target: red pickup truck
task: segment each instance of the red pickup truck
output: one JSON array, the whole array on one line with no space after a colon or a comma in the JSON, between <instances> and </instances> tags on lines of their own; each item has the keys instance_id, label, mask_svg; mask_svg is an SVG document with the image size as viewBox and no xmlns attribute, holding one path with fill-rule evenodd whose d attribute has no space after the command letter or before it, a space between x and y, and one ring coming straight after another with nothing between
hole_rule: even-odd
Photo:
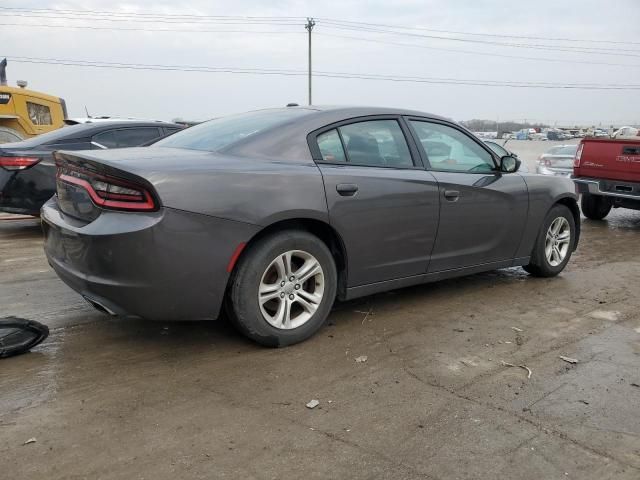
<instances>
[{"instance_id":1,"label":"red pickup truck","mask_svg":"<svg viewBox=\"0 0 640 480\"><path fill-rule=\"evenodd\" d=\"M617 139L585 138L581 142L576 152L572 177L577 187L578 192L582 194L581 205L582 212L587 218L600 220L607 216L611 209L620 207L640 210L640 139Z\"/></svg>"}]
</instances>

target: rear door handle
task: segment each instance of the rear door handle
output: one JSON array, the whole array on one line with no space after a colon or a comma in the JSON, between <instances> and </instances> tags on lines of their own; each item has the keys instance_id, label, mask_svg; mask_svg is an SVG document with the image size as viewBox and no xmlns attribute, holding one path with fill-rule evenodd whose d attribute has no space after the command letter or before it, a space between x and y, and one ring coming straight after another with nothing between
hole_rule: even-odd
<instances>
[{"instance_id":1,"label":"rear door handle","mask_svg":"<svg viewBox=\"0 0 640 480\"><path fill-rule=\"evenodd\" d=\"M358 185L354 184L337 184L336 186L336 190L340 196L351 196L355 195L358 190Z\"/></svg>"},{"instance_id":2,"label":"rear door handle","mask_svg":"<svg viewBox=\"0 0 640 480\"><path fill-rule=\"evenodd\" d=\"M444 197L448 200L452 201L456 201L460 196L460 192L455 190L445 190L444 193Z\"/></svg>"}]
</instances>

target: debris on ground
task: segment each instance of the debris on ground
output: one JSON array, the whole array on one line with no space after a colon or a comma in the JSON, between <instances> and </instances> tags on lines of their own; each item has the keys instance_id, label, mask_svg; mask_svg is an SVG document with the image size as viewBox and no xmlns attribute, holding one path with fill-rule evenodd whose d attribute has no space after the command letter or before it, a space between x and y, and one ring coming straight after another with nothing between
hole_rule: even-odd
<instances>
[{"instance_id":1,"label":"debris on ground","mask_svg":"<svg viewBox=\"0 0 640 480\"><path fill-rule=\"evenodd\" d=\"M369 356L363 355L362 356L356 357L355 360L356 363L363 363L367 361L368 357Z\"/></svg>"},{"instance_id":2,"label":"debris on ground","mask_svg":"<svg viewBox=\"0 0 640 480\"><path fill-rule=\"evenodd\" d=\"M517 365L502 361L501 360L502 365L508 367L518 367L527 370L528 374L526 379L530 379L532 375L532 370L528 367L525 365Z\"/></svg>"},{"instance_id":3,"label":"debris on ground","mask_svg":"<svg viewBox=\"0 0 640 480\"><path fill-rule=\"evenodd\" d=\"M306 405L307 408L312 409L316 408L319 404L320 403L318 400L314 399L311 399Z\"/></svg>"},{"instance_id":4,"label":"debris on ground","mask_svg":"<svg viewBox=\"0 0 640 480\"><path fill-rule=\"evenodd\" d=\"M465 330L463 329L458 328L454 328L453 331L459 333L464 333Z\"/></svg>"},{"instance_id":5,"label":"debris on ground","mask_svg":"<svg viewBox=\"0 0 640 480\"><path fill-rule=\"evenodd\" d=\"M35 321L10 316L8 317L0 318L0 358L5 358L28 352L47 338L49 334L49 329L47 326Z\"/></svg>"},{"instance_id":6,"label":"debris on ground","mask_svg":"<svg viewBox=\"0 0 640 480\"><path fill-rule=\"evenodd\" d=\"M634 387L636 387L640 388L640 384L636 383L631 383L630 385Z\"/></svg>"},{"instance_id":7,"label":"debris on ground","mask_svg":"<svg viewBox=\"0 0 640 480\"><path fill-rule=\"evenodd\" d=\"M361 311L356 310L355 313L360 313L365 315L362 321L362 324L364 324L367 319L371 316L373 315L373 308L370 308L367 312Z\"/></svg>"},{"instance_id":8,"label":"debris on ground","mask_svg":"<svg viewBox=\"0 0 640 480\"><path fill-rule=\"evenodd\" d=\"M37 441L35 437L33 437L29 439L23 443L23 445L27 445L29 444L36 443L36 441Z\"/></svg>"},{"instance_id":9,"label":"debris on ground","mask_svg":"<svg viewBox=\"0 0 640 480\"><path fill-rule=\"evenodd\" d=\"M559 358L566 362L573 364L577 364L579 361L576 359L569 357L561 355L560 354Z\"/></svg>"},{"instance_id":10,"label":"debris on ground","mask_svg":"<svg viewBox=\"0 0 640 480\"><path fill-rule=\"evenodd\" d=\"M516 327L511 326L513 327L510 328L517 332L523 332L524 330L520 328Z\"/></svg>"},{"instance_id":11,"label":"debris on ground","mask_svg":"<svg viewBox=\"0 0 640 480\"><path fill-rule=\"evenodd\" d=\"M516 343L518 346L522 346L524 342L524 340L522 336L518 334L516 337Z\"/></svg>"}]
</instances>

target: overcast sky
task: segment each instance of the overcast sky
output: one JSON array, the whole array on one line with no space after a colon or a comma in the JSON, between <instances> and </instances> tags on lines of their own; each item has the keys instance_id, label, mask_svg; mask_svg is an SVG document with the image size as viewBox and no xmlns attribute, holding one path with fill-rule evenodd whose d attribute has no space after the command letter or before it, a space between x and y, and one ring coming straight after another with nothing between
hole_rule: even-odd
<instances>
[{"instance_id":1,"label":"overcast sky","mask_svg":"<svg viewBox=\"0 0 640 480\"><path fill-rule=\"evenodd\" d=\"M30 88L65 98L71 116L84 115L85 105L93 115L114 115L161 119L203 119L251 109L307 102L307 77L94 68L12 62L12 56L148 64L271 69L303 71L307 68L307 41L303 17L311 16L319 18L313 34L314 71L510 82L544 82L558 84L640 84L640 0L537 0L533 1L495 0L382 0L366 1L242 0L228 1L209 0L108 2L104 1L58 2L20 0L0 3L0 7L156 13L178 15L302 17L289 25L261 25L179 24L166 21L99 21L95 19L45 18L51 13L17 12L0 9L0 55L9 57L8 81L28 80ZM414 108L460 120L472 118L539 121L562 124L640 124L639 90L562 90L396 82L355 79L314 78L314 102L318 104L360 104ZM323 18L460 32L552 38L593 39L599 42L567 42L532 39L444 34L422 30L406 30L414 36L332 28ZM542 45L573 50L577 47L610 49L608 54L569 52L427 38L415 35L452 36L470 40ZM88 26L102 29L19 27L9 23ZM543 60L491 56L486 54L539 58ZM188 32L194 30L235 30L231 32ZM107 28L144 29L148 31L111 30ZM339 38L335 35L361 38Z\"/></svg>"}]
</instances>

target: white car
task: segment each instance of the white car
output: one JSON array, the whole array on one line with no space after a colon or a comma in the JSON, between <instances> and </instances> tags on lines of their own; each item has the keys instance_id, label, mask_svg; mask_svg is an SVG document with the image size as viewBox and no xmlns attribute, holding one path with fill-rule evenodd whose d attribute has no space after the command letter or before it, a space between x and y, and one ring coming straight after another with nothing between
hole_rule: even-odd
<instances>
[{"instance_id":1,"label":"white car","mask_svg":"<svg viewBox=\"0 0 640 480\"><path fill-rule=\"evenodd\" d=\"M628 126L624 126L619 129L612 134L612 138L636 137L640 136L640 129L633 127Z\"/></svg>"}]
</instances>

